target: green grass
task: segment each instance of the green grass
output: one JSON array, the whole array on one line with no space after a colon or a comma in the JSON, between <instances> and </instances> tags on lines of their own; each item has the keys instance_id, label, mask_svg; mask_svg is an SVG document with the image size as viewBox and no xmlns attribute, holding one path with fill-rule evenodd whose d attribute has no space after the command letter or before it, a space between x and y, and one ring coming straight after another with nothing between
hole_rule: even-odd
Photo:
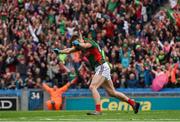
<instances>
[{"instance_id":1,"label":"green grass","mask_svg":"<svg viewBox=\"0 0 180 122\"><path fill-rule=\"evenodd\" d=\"M139 112L138 114L134 114L132 111L111 111L103 112L103 114L99 116L90 116L86 115L86 112L88 111L58 111L60 112L52 111L42 111L18 112L11 112L13 111L8 112L0 111L0 122L11 121L24 121L28 122L29 121L34 122L41 121L48 122L52 121L65 122L132 122L130 121L137 122L162 122L166 121L170 122L175 121L180 122L180 111L153 111Z\"/></svg>"}]
</instances>

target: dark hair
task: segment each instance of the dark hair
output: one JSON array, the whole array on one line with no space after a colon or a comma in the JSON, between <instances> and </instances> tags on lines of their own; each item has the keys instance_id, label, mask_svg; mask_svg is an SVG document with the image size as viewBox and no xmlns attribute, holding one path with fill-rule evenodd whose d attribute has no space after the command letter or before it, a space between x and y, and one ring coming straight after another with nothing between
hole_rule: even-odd
<instances>
[{"instance_id":1,"label":"dark hair","mask_svg":"<svg viewBox=\"0 0 180 122\"><path fill-rule=\"evenodd\" d=\"M73 43L71 42L75 40L78 39L78 35L73 35L70 40L70 43Z\"/></svg>"}]
</instances>

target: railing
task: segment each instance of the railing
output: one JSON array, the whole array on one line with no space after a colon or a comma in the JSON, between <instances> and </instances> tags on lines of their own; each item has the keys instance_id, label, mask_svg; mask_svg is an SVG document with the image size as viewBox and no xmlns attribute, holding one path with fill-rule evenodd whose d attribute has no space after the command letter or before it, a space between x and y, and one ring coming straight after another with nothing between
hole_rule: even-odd
<instances>
[{"instance_id":1,"label":"railing","mask_svg":"<svg viewBox=\"0 0 180 122\"><path fill-rule=\"evenodd\" d=\"M152 91L150 88L134 88L136 89L130 88L119 88L121 89L116 89L119 91L131 96L180 96L180 88L166 88L161 91L157 92ZM64 96L91 96L91 91L90 93L89 89L69 89L65 94L64 92ZM21 96L22 94L22 90L0 90L0 96ZM107 96L107 94L104 89L99 89L100 94L103 96ZM32 89L35 90L37 89Z\"/></svg>"}]
</instances>

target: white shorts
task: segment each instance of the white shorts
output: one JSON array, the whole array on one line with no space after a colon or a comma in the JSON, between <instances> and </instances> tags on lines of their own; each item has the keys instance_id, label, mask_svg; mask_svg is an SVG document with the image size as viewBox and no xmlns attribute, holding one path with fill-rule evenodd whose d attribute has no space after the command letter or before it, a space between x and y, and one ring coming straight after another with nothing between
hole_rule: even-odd
<instances>
[{"instance_id":1,"label":"white shorts","mask_svg":"<svg viewBox=\"0 0 180 122\"><path fill-rule=\"evenodd\" d=\"M111 80L111 73L110 68L107 62L104 63L95 68L95 75L101 75L105 77L106 78L108 79L106 80Z\"/></svg>"}]
</instances>

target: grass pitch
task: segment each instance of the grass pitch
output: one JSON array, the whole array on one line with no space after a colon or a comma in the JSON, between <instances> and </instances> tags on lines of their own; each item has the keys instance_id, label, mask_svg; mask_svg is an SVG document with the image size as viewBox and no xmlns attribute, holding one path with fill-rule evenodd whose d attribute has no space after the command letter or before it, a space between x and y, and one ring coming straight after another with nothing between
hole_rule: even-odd
<instances>
[{"instance_id":1,"label":"grass pitch","mask_svg":"<svg viewBox=\"0 0 180 122\"><path fill-rule=\"evenodd\" d=\"M46 122L89 122L173 122L175 121L180 122L180 111L151 111L141 112L141 111L137 114L135 114L131 111L111 111L103 112L103 114L98 116L90 116L86 115L86 112L88 111L58 111L60 112L54 111L39 111L19 112L15 112L9 111L11 112L6 112L0 111L0 122L5 122L9 121L14 122L22 122L20 121L29 122L37 122L41 121Z\"/></svg>"}]
</instances>

